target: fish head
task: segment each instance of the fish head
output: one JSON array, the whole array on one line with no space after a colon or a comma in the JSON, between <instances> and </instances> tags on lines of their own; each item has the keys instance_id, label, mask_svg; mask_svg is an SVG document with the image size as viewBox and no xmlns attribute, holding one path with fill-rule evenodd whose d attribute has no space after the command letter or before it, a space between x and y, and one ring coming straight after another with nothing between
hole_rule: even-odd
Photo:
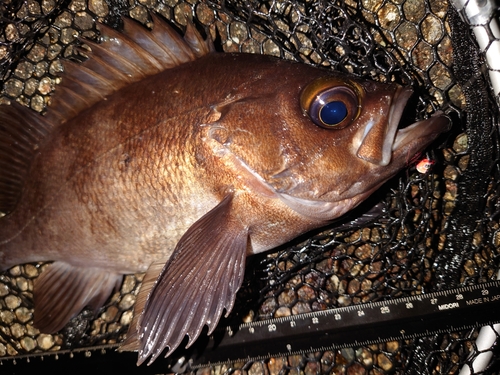
<instances>
[{"instance_id":1,"label":"fish head","mask_svg":"<svg viewBox=\"0 0 500 375\"><path fill-rule=\"evenodd\" d=\"M449 119L441 113L403 128L399 127L406 105L412 93L412 89L395 84L385 84L334 73L326 73L320 69L301 68L299 72L292 69L283 75L257 80L254 88L246 87L247 91L254 93L260 91L259 95L248 95L231 103L218 123L226 133L224 145L253 175L264 186L291 209L310 220L325 221L337 218L356 206L404 167L439 135L449 129Z\"/></svg>"}]
</instances>

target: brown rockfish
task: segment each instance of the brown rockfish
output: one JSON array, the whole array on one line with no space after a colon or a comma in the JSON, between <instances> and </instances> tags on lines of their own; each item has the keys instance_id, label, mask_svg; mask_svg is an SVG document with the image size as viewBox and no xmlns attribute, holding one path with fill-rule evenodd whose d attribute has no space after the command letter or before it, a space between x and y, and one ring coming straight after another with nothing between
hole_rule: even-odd
<instances>
[{"instance_id":1,"label":"brown rockfish","mask_svg":"<svg viewBox=\"0 0 500 375\"><path fill-rule=\"evenodd\" d=\"M439 115L398 130L398 124L412 90L393 84L381 84L270 56L214 52L210 39L206 40L190 25L183 37L156 16L152 32L132 20L125 20L123 34L101 25L101 43L86 42L92 50L83 64L66 62L61 84L57 87L45 117L16 104L0 106L0 211L5 214L0 220L0 270L27 262L54 261L34 284L34 325L44 332L56 332L84 307L100 308L125 274L146 272L125 348L139 351L139 363L157 358L166 347L170 354L188 334L191 345L206 324L212 333L224 310L229 314L243 277L246 256L274 248L309 230L323 226L358 205L450 126L447 117Z\"/></svg>"}]
</instances>

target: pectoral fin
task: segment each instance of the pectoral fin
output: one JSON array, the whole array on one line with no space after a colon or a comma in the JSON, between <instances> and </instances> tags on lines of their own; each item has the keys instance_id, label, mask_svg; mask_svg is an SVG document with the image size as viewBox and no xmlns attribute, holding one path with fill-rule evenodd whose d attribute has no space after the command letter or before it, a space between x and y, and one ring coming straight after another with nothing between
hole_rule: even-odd
<instances>
[{"instance_id":1,"label":"pectoral fin","mask_svg":"<svg viewBox=\"0 0 500 375\"><path fill-rule=\"evenodd\" d=\"M150 355L153 362L167 346L168 355L180 345L186 334L189 336L189 347L199 335L205 324L209 326L209 334L213 331L221 316L224 308L228 315L234 304L236 293L241 285L243 279L248 237L248 229L231 215L232 193L217 206L192 225L180 240L173 254L164 267L150 293L146 290L140 292L149 294L144 311L138 322L139 357L138 364L142 364Z\"/></svg>"},{"instance_id":2,"label":"pectoral fin","mask_svg":"<svg viewBox=\"0 0 500 375\"><path fill-rule=\"evenodd\" d=\"M53 333L63 328L70 319L76 315L86 306L96 310L104 304L114 289L118 288L122 280L122 275L112 273L100 268L79 268L63 262L55 262L44 271L36 281L34 287L34 302L35 306L34 319L34 326L46 333Z\"/></svg>"}]
</instances>

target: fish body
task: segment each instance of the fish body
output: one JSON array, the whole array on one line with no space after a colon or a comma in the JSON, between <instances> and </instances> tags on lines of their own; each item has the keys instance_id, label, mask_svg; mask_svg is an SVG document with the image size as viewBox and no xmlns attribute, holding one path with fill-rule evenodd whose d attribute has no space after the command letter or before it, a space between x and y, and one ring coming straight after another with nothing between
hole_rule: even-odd
<instances>
[{"instance_id":1,"label":"fish body","mask_svg":"<svg viewBox=\"0 0 500 375\"><path fill-rule=\"evenodd\" d=\"M0 221L0 269L35 261L55 261L35 284L35 324L46 332L56 331L85 306L100 307L126 273L146 272L125 348L139 350L139 364L151 355L153 360L167 347L171 353L187 334L192 344L206 323L212 331L224 310L229 313L242 280L246 256L274 248L312 229L320 227L351 210L405 166L405 162L448 128L448 119L440 115L398 131L398 123L411 90L395 85L385 85L267 56L217 53L191 27L182 40L162 21L156 18L153 33L127 20L124 35L107 28L102 33L109 36L103 47L92 43L93 55L79 67L68 65L61 90L45 118L29 112L17 105L0 107L0 164L11 166L0 178L0 185L10 187L0 194L0 208L7 213ZM115 62L114 54L125 55L129 62ZM63 93L71 92L68 104L63 100ZM154 47L173 57L171 62Z\"/></svg>"}]
</instances>

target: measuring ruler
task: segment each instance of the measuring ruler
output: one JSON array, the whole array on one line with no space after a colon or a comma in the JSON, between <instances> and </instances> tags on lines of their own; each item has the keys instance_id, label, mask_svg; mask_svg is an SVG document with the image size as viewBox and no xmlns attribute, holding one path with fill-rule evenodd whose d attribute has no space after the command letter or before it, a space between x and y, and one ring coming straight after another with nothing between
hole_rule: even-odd
<instances>
[{"instance_id":1,"label":"measuring ruler","mask_svg":"<svg viewBox=\"0 0 500 375\"><path fill-rule=\"evenodd\" d=\"M197 368L209 364L214 365L234 361L258 360L274 356L293 355L316 351L333 350L341 348L367 345L389 341L409 339L477 327L500 322L500 280L487 283L438 292L363 304L257 322L242 324L236 328L228 327L222 332L215 332L206 349L190 360L190 367Z\"/></svg>"},{"instance_id":2,"label":"measuring ruler","mask_svg":"<svg viewBox=\"0 0 500 375\"><path fill-rule=\"evenodd\" d=\"M105 346L43 354L44 360L39 360L42 355L27 355L9 359L1 359L0 372L9 368L15 359L17 366L34 366L38 370L60 368L75 369L75 359L81 358L78 366L105 366L116 372L122 368L129 373L156 373L169 370L175 372L237 361L241 362L264 359L275 356L283 356L367 345L389 341L409 339L479 327L500 322L500 280L438 292L357 305L226 327L215 331L210 337L202 335L190 349L179 349L166 359L159 358L150 366L135 367L137 353L120 353L115 351L116 346ZM50 358L57 354L57 361ZM98 354L105 351L105 355Z\"/></svg>"}]
</instances>

